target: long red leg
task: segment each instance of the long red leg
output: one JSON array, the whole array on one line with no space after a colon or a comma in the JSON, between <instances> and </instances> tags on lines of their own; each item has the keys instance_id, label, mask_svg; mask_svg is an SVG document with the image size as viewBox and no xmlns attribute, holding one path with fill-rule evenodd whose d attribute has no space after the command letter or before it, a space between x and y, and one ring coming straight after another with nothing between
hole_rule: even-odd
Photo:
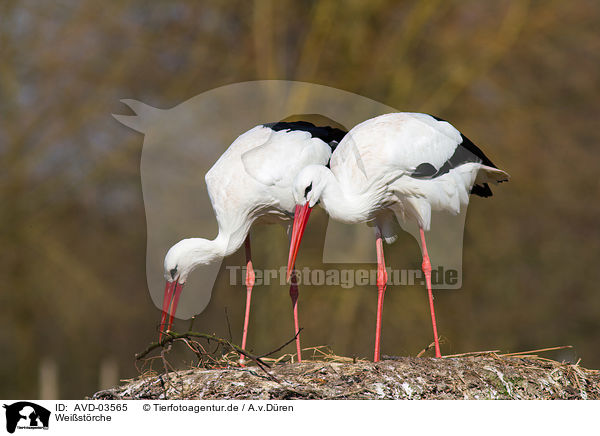
<instances>
[{"instance_id":1,"label":"long red leg","mask_svg":"<svg viewBox=\"0 0 600 436\"><path fill-rule=\"evenodd\" d=\"M255 273L253 269L251 257L250 235L248 235L245 241L245 248L247 264L246 267L246 278L245 282L247 289L246 303L244 324L243 331L242 343L241 347L245 350L246 348L246 344L248 327L250 311L251 297L253 286L255 282ZM241 363L245 362L244 361L244 357L242 354L240 358Z\"/></svg>"},{"instance_id":2,"label":"long red leg","mask_svg":"<svg viewBox=\"0 0 600 436\"><path fill-rule=\"evenodd\" d=\"M424 230L420 227L420 233L422 244L423 259L422 268L425 275L428 293L433 330L435 346L435 353L436 357L441 357L435 314L434 310L434 306L432 290L431 285L431 273L432 269L426 246L425 238L424 234Z\"/></svg>"},{"instance_id":3,"label":"long red leg","mask_svg":"<svg viewBox=\"0 0 600 436\"><path fill-rule=\"evenodd\" d=\"M302 362L301 353L301 348L299 330L298 310L297 306L298 294L298 288L295 268L295 264L291 276L291 283L289 292L292 303L293 312L294 318L294 333L296 336L296 340L297 354L298 362Z\"/></svg>"},{"instance_id":4,"label":"long red leg","mask_svg":"<svg viewBox=\"0 0 600 436\"><path fill-rule=\"evenodd\" d=\"M383 242L380 231L378 229L376 242L378 266L377 273L378 300L376 324L375 341L374 362L378 362L380 358L381 326L382 322L382 318L383 304L387 281L387 271L385 267L385 264L383 248Z\"/></svg>"}]
</instances>

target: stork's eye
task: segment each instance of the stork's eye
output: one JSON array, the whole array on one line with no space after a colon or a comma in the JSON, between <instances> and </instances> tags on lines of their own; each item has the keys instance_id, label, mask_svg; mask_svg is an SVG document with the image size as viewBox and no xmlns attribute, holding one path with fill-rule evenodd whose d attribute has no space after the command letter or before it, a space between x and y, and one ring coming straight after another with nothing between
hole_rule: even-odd
<instances>
[{"instance_id":1,"label":"stork's eye","mask_svg":"<svg viewBox=\"0 0 600 436\"><path fill-rule=\"evenodd\" d=\"M174 279L176 274L177 274L177 267L176 267L174 268L173 268L169 271L172 278L173 279Z\"/></svg>"},{"instance_id":2,"label":"stork's eye","mask_svg":"<svg viewBox=\"0 0 600 436\"><path fill-rule=\"evenodd\" d=\"M312 181L308 187L307 186L304 193L304 197L307 198L308 193L311 191L312 187Z\"/></svg>"}]
</instances>

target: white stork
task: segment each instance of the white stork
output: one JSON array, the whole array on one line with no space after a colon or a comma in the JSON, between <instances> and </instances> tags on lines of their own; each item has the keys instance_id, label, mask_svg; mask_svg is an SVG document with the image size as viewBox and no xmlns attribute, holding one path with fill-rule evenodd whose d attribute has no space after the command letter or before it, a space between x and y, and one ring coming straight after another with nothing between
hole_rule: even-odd
<instances>
[{"instance_id":1,"label":"white stork","mask_svg":"<svg viewBox=\"0 0 600 436\"><path fill-rule=\"evenodd\" d=\"M369 119L351 129L332 154L329 167L322 165L311 165L301 170L294 183L294 198L302 208L297 215L298 223L294 223L288 267L288 276L293 267L310 210L318 201L332 218L347 223L371 222L375 225L378 266L377 282L378 298L374 360L380 359L380 337L382 310L387 278L383 249L383 240L390 244L397 238L395 220L402 222L415 219L420 229L423 260L422 265L427 285L433 330L436 357L441 357L431 289L431 265L427 250L424 233L430 229L431 210L442 210L457 214L468 204L470 194L486 197L493 195L488 184L509 180L509 175L495 166L481 150L449 123L426 114L414 113L392 113Z\"/></svg>"},{"instance_id":2,"label":"white stork","mask_svg":"<svg viewBox=\"0 0 600 436\"><path fill-rule=\"evenodd\" d=\"M297 174L308 165L315 164L324 166L328 164L333 149L347 132L332 126L317 126L306 121L282 122L258 125L238 137L229 147L206 174L205 179L209 196L218 222L219 234L214 240L199 238L184 239L170 248L164 260L164 274L167 281L164 295L159 340L163 332L171 328L181 291L189 274L196 266L210 263L236 252L244 242L247 262L246 281L247 293L242 345L245 350L252 290L255 280L255 274L252 266L249 231L255 221L283 223L289 229L296 206L292 192L292 183ZM293 310L298 360L301 361L301 354L297 306L298 288L294 276L290 288Z\"/></svg>"}]
</instances>

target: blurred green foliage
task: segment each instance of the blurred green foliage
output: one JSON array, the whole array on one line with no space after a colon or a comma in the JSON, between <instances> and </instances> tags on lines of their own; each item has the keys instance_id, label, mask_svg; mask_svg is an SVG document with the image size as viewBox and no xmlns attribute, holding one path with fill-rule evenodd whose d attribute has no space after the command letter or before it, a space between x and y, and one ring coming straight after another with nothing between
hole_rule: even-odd
<instances>
[{"instance_id":1,"label":"blurred green foliage","mask_svg":"<svg viewBox=\"0 0 600 436\"><path fill-rule=\"evenodd\" d=\"M512 181L495 189L493 199L474 198L469 208L465 238L463 290L437 292L436 307L444 354L489 349L514 351L566 344L575 346L574 352L554 356L600 367L598 336L600 332L600 268L595 264L600 250L599 145L600 3L594 0L552 1L409 0L405 1L187 1L3 1L0 5L0 336L0 397L35 398L38 394L38 364L44 356L58 360L61 398L79 398L96 390L100 358L116 356L122 377L135 376L133 354L155 339L159 311L151 304L145 282L145 222L139 171L142 137L111 119L110 113L124 113L119 98L135 98L158 107L169 108L199 93L225 84L258 79L285 79L313 82L361 94L404 111L428 112L449 120L482 148L497 165L511 173ZM372 357L376 302L375 287L340 291L314 288L300 288L300 313L304 346L330 344L338 354ZM432 340L425 288L420 286L388 287L384 312L383 354L415 354ZM258 352L266 352L292 337L292 318L286 286L256 287L248 343ZM225 305L235 341L240 339L245 290L242 286L229 287L226 265L243 265L243 249L225 261L210 307L196 321L197 330L228 336ZM253 229L255 267L287 257L286 238L279 227ZM317 267L327 218L320 212L314 214L297 264ZM419 268L419 246L406 234L386 250L388 265Z\"/></svg>"}]
</instances>

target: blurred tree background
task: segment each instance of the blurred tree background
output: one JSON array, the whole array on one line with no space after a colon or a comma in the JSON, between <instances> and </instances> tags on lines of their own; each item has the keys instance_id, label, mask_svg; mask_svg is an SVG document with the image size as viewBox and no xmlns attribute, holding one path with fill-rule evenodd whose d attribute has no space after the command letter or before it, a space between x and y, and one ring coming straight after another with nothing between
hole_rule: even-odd
<instances>
[{"instance_id":1,"label":"blurred tree background","mask_svg":"<svg viewBox=\"0 0 600 436\"><path fill-rule=\"evenodd\" d=\"M135 98L160 108L169 108L211 88L237 82L261 79L299 80L325 85L360 94L403 111L429 112L451 121L513 177L511 182L496 188L493 199L474 198L469 209L465 236L463 290L436 293L436 307L444 354L491 349L517 351L566 344L574 345L573 351L555 354L555 358L577 360L589 367L600 367L600 303L598 258L600 234L599 177L600 3L594 0L554 1L499 0L313 1L157 1L127 0L111 2L62 0L50 2L3 0L0 6L0 328L0 396L7 398L38 398L40 362L49 358L58 365L60 398L80 398L97 390L100 363L108 357L116 361L120 378L136 376L133 355L155 339L159 312L150 301L145 279L145 220L139 169L143 136L115 122L110 113L128 113L118 99ZM331 345L336 353L372 358L376 303L375 286L337 292L313 287L300 290L300 312L304 346ZM432 340L425 289L421 286L387 287L382 353L415 355ZM256 287L248 343L258 352L267 352L292 336L292 321L287 286ZM226 259L210 306L197 320L196 329L228 336L223 302L239 301L239 305L227 307L234 340L240 342L245 289L227 285L226 265L243 265L243 251ZM319 211L304 242L299 264L316 266L327 218ZM388 265L421 266L418 245L407 234L387 250ZM287 258L282 231L257 228L253 232L255 267L269 254L266 238L280 239L276 255Z\"/></svg>"}]
</instances>

